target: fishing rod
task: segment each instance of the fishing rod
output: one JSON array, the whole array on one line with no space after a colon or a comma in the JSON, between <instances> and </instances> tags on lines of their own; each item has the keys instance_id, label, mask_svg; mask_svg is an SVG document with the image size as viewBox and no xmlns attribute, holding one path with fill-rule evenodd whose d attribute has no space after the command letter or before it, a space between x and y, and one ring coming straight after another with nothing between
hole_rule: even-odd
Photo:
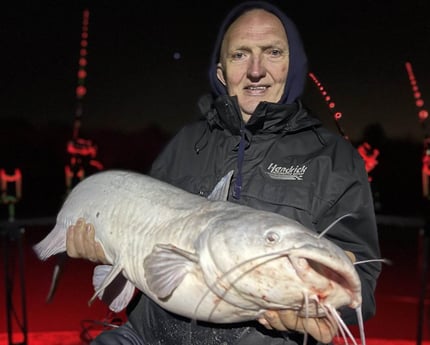
<instances>
[{"instance_id":1,"label":"fishing rod","mask_svg":"<svg viewBox=\"0 0 430 345\"><path fill-rule=\"evenodd\" d=\"M430 190L429 186L430 174L430 132L428 126L428 119L429 115L428 111L424 107L424 101L421 94L412 66L412 65L408 60L405 65L413 95L418 112L418 119L420 123L424 133L423 145L422 168L422 193L424 198L430 200Z\"/></svg>"},{"instance_id":2,"label":"fishing rod","mask_svg":"<svg viewBox=\"0 0 430 345\"><path fill-rule=\"evenodd\" d=\"M317 87L324 100L328 107L333 118L337 128L341 136L350 141L349 137L344 130L341 124L341 120L343 117L343 112L336 110L336 104L332 98L323 85L313 72L309 72L308 74L311 79ZM377 148L373 148L367 141L358 146L357 150L363 159L365 163L365 168L368 174L375 168L378 163L377 158L380 152ZM370 182L372 179L370 174L368 177Z\"/></svg>"},{"instance_id":3,"label":"fishing rod","mask_svg":"<svg viewBox=\"0 0 430 345\"><path fill-rule=\"evenodd\" d=\"M98 170L103 170L103 165L95 159L97 154L97 147L91 140L83 139L80 135L80 130L82 125L83 107L83 100L87 93L86 80L87 75L88 55L89 21L90 14L89 9L84 9L82 17L82 26L79 56L78 64L79 66L77 74L78 79L75 91L77 103L75 113L73 128L72 138L67 144L67 152L70 158L69 163L65 167L66 183L67 193L80 181L85 177L87 169L92 167Z\"/></svg>"},{"instance_id":4,"label":"fishing rod","mask_svg":"<svg viewBox=\"0 0 430 345\"><path fill-rule=\"evenodd\" d=\"M336 110L336 104L326 90L323 85L318 79L314 73L313 72L309 72L309 76L317 87L323 97L324 100L328 107L333 118L337 128L340 134L347 140L349 140L349 138L346 134L341 125L340 122L343 116L342 112Z\"/></svg>"},{"instance_id":5,"label":"fishing rod","mask_svg":"<svg viewBox=\"0 0 430 345\"><path fill-rule=\"evenodd\" d=\"M424 102L411 64L408 60L405 65L413 95L418 112L418 119L424 132L422 158L422 195L425 203L424 206L424 212L426 223L420 230L422 238L421 269L421 286L419 296L418 311L417 334L416 345L422 345L424 323L425 301L427 289L427 278L429 267L430 233L430 220L428 212L428 208L430 200L429 186L430 174L430 135L428 125L428 112L424 107Z\"/></svg>"}]
</instances>

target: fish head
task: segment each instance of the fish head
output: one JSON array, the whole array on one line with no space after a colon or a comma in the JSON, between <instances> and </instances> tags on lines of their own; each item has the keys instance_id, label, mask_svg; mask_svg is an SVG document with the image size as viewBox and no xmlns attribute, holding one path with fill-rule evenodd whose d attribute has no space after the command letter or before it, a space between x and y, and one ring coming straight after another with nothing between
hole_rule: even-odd
<instances>
[{"instance_id":1,"label":"fish head","mask_svg":"<svg viewBox=\"0 0 430 345\"><path fill-rule=\"evenodd\" d=\"M309 316L320 316L325 314L326 307L337 308L347 305L354 308L361 304L361 285L357 272L347 255L335 244L324 238L320 238L313 232L294 220L273 213L238 209L238 211L215 220L200 242L200 264L208 286L213 292L225 301L245 309L265 310L270 309L293 309Z\"/></svg>"}]
</instances>

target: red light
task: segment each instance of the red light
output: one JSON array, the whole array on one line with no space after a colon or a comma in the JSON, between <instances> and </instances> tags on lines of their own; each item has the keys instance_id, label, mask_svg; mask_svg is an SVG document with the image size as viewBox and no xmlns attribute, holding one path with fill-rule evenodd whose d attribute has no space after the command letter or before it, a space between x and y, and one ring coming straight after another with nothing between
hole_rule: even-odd
<instances>
[{"instance_id":1,"label":"red light","mask_svg":"<svg viewBox=\"0 0 430 345\"><path fill-rule=\"evenodd\" d=\"M22 197L22 175L20 169L15 169L14 174L12 175L8 175L4 169L0 169L1 192L1 200L5 203L15 202ZM10 195L7 195L7 184L11 182L15 182L15 195L11 200Z\"/></svg>"},{"instance_id":2,"label":"red light","mask_svg":"<svg viewBox=\"0 0 430 345\"><path fill-rule=\"evenodd\" d=\"M328 107L332 109L335 108L335 103L334 102L330 102L328 106L330 106Z\"/></svg>"},{"instance_id":3,"label":"red light","mask_svg":"<svg viewBox=\"0 0 430 345\"><path fill-rule=\"evenodd\" d=\"M78 86L76 89L76 94L78 98L81 98L86 95L87 91L86 87L84 86Z\"/></svg>"},{"instance_id":4,"label":"red light","mask_svg":"<svg viewBox=\"0 0 430 345\"><path fill-rule=\"evenodd\" d=\"M423 175L430 176L430 156L428 155L424 155L423 158L422 163L423 161L422 170Z\"/></svg>"},{"instance_id":5,"label":"red light","mask_svg":"<svg viewBox=\"0 0 430 345\"><path fill-rule=\"evenodd\" d=\"M88 41L86 40L81 40L81 47L87 47L88 45Z\"/></svg>"},{"instance_id":6,"label":"red light","mask_svg":"<svg viewBox=\"0 0 430 345\"><path fill-rule=\"evenodd\" d=\"M424 101L422 99L418 99L416 102L416 106L418 107L422 107L424 105Z\"/></svg>"},{"instance_id":7,"label":"red light","mask_svg":"<svg viewBox=\"0 0 430 345\"><path fill-rule=\"evenodd\" d=\"M326 103L327 102L331 100L331 97L330 96L326 96L325 99Z\"/></svg>"},{"instance_id":8,"label":"red light","mask_svg":"<svg viewBox=\"0 0 430 345\"><path fill-rule=\"evenodd\" d=\"M87 59L83 57L82 56L79 60L79 66L82 66L83 67L87 65Z\"/></svg>"},{"instance_id":9,"label":"red light","mask_svg":"<svg viewBox=\"0 0 430 345\"><path fill-rule=\"evenodd\" d=\"M375 168L378 163L377 157L378 157L380 153L378 149L374 149L366 142L363 143L363 144L358 147L358 151L365 163L365 168L368 173ZM371 179L369 176L369 180Z\"/></svg>"},{"instance_id":10,"label":"red light","mask_svg":"<svg viewBox=\"0 0 430 345\"><path fill-rule=\"evenodd\" d=\"M419 98L421 97L421 93L417 91L417 92L414 93L414 98L418 99Z\"/></svg>"},{"instance_id":11,"label":"red light","mask_svg":"<svg viewBox=\"0 0 430 345\"><path fill-rule=\"evenodd\" d=\"M342 115L342 113L341 112L337 112L334 114L334 118L337 120L341 119Z\"/></svg>"},{"instance_id":12,"label":"red light","mask_svg":"<svg viewBox=\"0 0 430 345\"><path fill-rule=\"evenodd\" d=\"M78 72L78 78L81 79L85 79L87 75L87 73L84 69L80 69Z\"/></svg>"},{"instance_id":13,"label":"red light","mask_svg":"<svg viewBox=\"0 0 430 345\"><path fill-rule=\"evenodd\" d=\"M428 111L426 110L421 110L420 112L419 110L418 116L421 122L422 121L423 121L427 119L428 117Z\"/></svg>"},{"instance_id":14,"label":"red light","mask_svg":"<svg viewBox=\"0 0 430 345\"><path fill-rule=\"evenodd\" d=\"M82 56L86 56L87 54L87 50L84 48L83 47L80 51L80 55Z\"/></svg>"},{"instance_id":15,"label":"red light","mask_svg":"<svg viewBox=\"0 0 430 345\"><path fill-rule=\"evenodd\" d=\"M88 39L88 33L87 32L83 32L81 36L83 40L84 39Z\"/></svg>"}]
</instances>

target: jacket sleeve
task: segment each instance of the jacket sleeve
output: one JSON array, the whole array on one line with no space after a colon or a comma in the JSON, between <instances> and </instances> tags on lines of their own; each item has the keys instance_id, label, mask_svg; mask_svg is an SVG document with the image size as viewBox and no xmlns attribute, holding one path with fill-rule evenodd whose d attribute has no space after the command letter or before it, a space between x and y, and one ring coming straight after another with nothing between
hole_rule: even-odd
<instances>
[{"instance_id":1,"label":"jacket sleeve","mask_svg":"<svg viewBox=\"0 0 430 345\"><path fill-rule=\"evenodd\" d=\"M350 214L336 223L334 227L327 232L326 237L344 250L352 252L355 256L357 262L374 259L380 259L380 252L376 220L373 201L367 173L364 168L363 161L359 155L353 152L352 159L352 169L339 174L335 174L335 180L329 182L329 186L337 186L337 199L331 200L330 206L320 218L320 224L316 225L320 232L343 215ZM369 262L355 265L361 281L362 289L362 314L365 321L374 315L376 311L376 305L374 296L377 280L381 270L381 262ZM346 323L351 324L357 323L356 312L350 308L345 307L339 312Z\"/></svg>"}]
</instances>

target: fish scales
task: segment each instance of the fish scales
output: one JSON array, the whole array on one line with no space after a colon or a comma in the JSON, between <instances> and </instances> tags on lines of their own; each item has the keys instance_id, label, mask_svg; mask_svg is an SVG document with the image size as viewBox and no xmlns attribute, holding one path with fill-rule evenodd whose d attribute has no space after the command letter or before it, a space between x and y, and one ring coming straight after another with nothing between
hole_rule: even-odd
<instances>
[{"instance_id":1,"label":"fish scales","mask_svg":"<svg viewBox=\"0 0 430 345\"><path fill-rule=\"evenodd\" d=\"M218 194L210 200L190 193L145 175L129 171L109 170L89 176L78 184L68 196L58 214L55 227L34 249L39 258L43 260L66 250L66 229L80 218L94 225L96 232L96 240L100 242L110 264L96 267L93 279L97 296L102 297L113 279L124 277L125 288L108 292L114 295L116 303L111 303L110 308L115 311L125 308L129 301L135 288L139 289L161 306L172 312L194 319L220 323L238 322L259 318L267 309L296 309L301 315L320 316L328 312L326 305L336 309L345 305L355 309L361 305L361 287L359 278L351 261L339 247L293 220L275 213L257 210L225 200L231 175L220 181L215 190Z\"/></svg>"}]
</instances>

